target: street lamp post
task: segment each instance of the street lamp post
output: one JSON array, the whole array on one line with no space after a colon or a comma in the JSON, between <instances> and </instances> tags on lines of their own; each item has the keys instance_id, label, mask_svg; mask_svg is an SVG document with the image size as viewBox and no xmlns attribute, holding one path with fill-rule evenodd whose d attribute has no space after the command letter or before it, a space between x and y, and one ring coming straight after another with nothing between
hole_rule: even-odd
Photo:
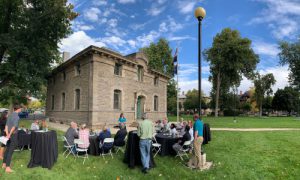
<instances>
[{"instance_id":1,"label":"street lamp post","mask_svg":"<svg viewBox=\"0 0 300 180\"><path fill-rule=\"evenodd\" d=\"M198 21L198 94L199 110L198 110L200 117L201 115L201 23L206 14L205 8L199 7L195 10L194 14Z\"/></svg>"}]
</instances>

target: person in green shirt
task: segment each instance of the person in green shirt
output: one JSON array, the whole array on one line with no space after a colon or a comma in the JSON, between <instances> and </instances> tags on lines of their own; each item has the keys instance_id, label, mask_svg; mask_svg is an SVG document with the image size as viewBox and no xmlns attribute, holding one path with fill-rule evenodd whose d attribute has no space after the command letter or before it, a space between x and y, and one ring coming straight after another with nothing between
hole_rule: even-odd
<instances>
[{"instance_id":1,"label":"person in green shirt","mask_svg":"<svg viewBox=\"0 0 300 180\"><path fill-rule=\"evenodd\" d=\"M152 121L151 121L147 119L147 115L148 114L144 113L142 118L142 122L139 124L138 129L138 135L140 138L139 146L141 155L141 159L143 167L142 172L146 174L148 172L149 168L150 157L151 149L151 145L153 133L153 128Z\"/></svg>"}]
</instances>

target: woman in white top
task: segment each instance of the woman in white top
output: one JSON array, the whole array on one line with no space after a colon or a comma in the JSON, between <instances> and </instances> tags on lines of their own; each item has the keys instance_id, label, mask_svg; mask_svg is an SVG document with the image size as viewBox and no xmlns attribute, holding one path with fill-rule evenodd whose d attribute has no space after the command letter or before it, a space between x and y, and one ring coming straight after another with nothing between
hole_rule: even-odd
<instances>
[{"instance_id":1,"label":"woman in white top","mask_svg":"<svg viewBox=\"0 0 300 180\"><path fill-rule=\"evenodd\" d=\"M30 130L34 131L39 130L39 122L40 121L36 120L31 124L31 126Z\"/></svg>"}]
</instances>

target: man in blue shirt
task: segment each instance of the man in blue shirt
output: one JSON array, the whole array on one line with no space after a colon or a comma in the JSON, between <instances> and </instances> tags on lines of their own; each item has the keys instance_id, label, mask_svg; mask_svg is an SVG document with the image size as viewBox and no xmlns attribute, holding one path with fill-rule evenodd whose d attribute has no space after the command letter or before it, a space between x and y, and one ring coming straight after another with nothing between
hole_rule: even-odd
<instances>
[{"instance_id":1,"label":"man in blue shirt","mask_svg":"<svg viewBox=\"0 0 300 180\"><path fill-rule=\"evenodd\" d=\"M194 116L194 121L195 121L193 126L194 132L194 153L191 159L189 160L188 165L191 168L195 168L202 169L203 167L203 163L201 160L201 147L203 140L203 123L199 117L198 113L197 115L196 113Z\"/></svg>"}]
</instances>

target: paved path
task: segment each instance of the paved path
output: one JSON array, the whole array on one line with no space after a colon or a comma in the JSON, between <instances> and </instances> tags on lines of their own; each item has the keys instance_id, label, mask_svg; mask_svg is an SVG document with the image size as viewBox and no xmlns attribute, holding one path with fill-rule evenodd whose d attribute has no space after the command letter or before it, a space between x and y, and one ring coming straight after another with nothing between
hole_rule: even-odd
<instances>
[{"instance_id":1,"label":"paved path","mask_svg":"<svg viewBox=\"0 0 300 180\"><path fill-rule=\"evenodd\" d=\"M211 128L212 131L237 131L248 132L265 131L300 131L300 128ZM63 124L58 123L48 122L49 127L65 132L66 132L69 127L69 125ZM113 128L112 124L111 126L108 127L111 129L111 134L117 134L115 133L119 130L117 128ZM136 128L134 127L127 126L127 131L136 130Z\"/></svg>"},{"instance_id":2,"label":"paved path","mask_svg":"<svg viewBox=\"0 0 300 180\"><path fill-rule=\"evenodd\" d=\"M261 131L300 131L300 128L211 128L212 131L242 131L246 132Z\"/></svg>"}]
</instances>

